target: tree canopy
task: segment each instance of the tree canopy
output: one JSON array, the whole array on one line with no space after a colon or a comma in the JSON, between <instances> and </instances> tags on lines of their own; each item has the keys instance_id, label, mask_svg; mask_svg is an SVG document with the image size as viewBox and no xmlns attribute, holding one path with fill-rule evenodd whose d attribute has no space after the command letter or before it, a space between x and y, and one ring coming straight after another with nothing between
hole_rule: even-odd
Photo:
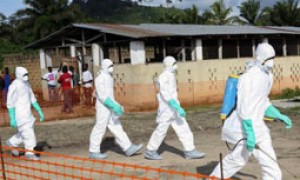
<instances>
[{"instance_id":1,"label":"tree canopy","mask_svg":"<svg viewBox=\"0 0 300 180\"><path fill-rule=\"evenodd\" d=\"M78 22L83 19L84 16L78 5L73 4L69 5L68 0L24 0L24 3L28 6L24 9L20 10L16 12L16 16L19 19L23 19L19 25L19 31L29 35L33 35L35 39L39 39L73 22ZM33 29L33 31L29 31L29 34L25 31L29 29Z\"/></svg>"},{"instance_id":2,"label":"tree canopy","mask_svg":"<svg viewBox=\"0 0 300 180\"><path fill-rule=\"evenodd\" d=\"M240 11L240 19L246 24L255 25L259 25L263 15L265 13L265 9L261 9L260 1L256 0L247 0L242 3L240 7L239 5L238 7Z\"/></svg>"},{"instance_id":3,"label":"tree canopy","mask_svg":"<svg viewBox=\"0 0 300 180\"><path fill-rule=\"evenodd\" d=\"M7 43L1 47L8 50L6 52L19 51L15 46L21 47L26 44L50 34L71 23L80 22L93 22L116 23L130 24L149 23L195 24L233 25L238 24L258 25L279 26L300 26L300 6L298 0L280 0L271 7L262 8L259 0L249 0L242 2L238 8L240 12L238 16L233 16L231 7L226 7L223 0L217 0L207 9L202 12L194 5L190 8L181 10L171 6L174 2L181 3L186 0L167 0L164 2L168 3L168 8L164 7L152 7L142 6L138 3L144 1L150 2L147 0L139 0L139 2L128 0L73 0L71 4L66 0L23 0L27 7L20 10L10 17L6 17L0 11L0 43ZM5 54L5 50L0 52Z\"/></svg>"},{"instance_id":4,"label":"tree canopy","mask_svg":"<svg viewBox=\"0 0 300 180\"><path fill-rule=\"evenodd\" d=\"M210 9L206 10L203 14L203 15L207 20L209 24L220 25L225 25L232 24L234 20L234 17L231 16L232 8L230 7L226 7L223 1L224 0L218 0L210 6Z\"/></svg>"},{"instance_id":5,"label":"tree canopy","mask_svg":"<svg viewBox=\"0 0 300 180\"><path fill-rule=\"evenodd\" d=\"M279 26L300 26L300 10L299 1L297 0L281 0L283 1L279 1L272 7L274 8L268 8L268 11L270 19L272 25Z\"/></svg>"}]
</instances>

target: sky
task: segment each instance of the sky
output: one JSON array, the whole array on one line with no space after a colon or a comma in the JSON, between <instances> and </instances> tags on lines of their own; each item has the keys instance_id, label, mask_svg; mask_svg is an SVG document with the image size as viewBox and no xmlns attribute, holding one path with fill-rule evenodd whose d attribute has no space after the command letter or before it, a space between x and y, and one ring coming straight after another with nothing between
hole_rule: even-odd
<instances>
[{"instance_id":1,"label":"sky","mask_svg":"<svg viewBox=\"0 0 300 180\"><path fill-rule=\"evenodd\" d=\"M11 15L17 11L17 10L21 9L26 8L26 6L23 2L23 0L0 0L0 12L2 13L7 17Z\"/></svg>"},{"instance_id":2,"label":"sky","mask_svg":"<svg viewBox=\"0 0 300 180\"><path fill-rule=\"evenodd\" d=\"M23 2L23 0L0 0L0 12L4 14L7 17L11 16L13 14L17 11L21 9L27 8L26 7L26 6Z\"/></svg>"},{"instance_id":3,"label":"sky","mask_svg":"<svg viewBox=\"0 0 300 180\"><path fill-rule=\"evenodd\" d=\"M8 17L16 12L17 10L26 8L26 6L23 2L23 0L0 0L0 12L4 14L4 15ZM194 4L198 7L198 8L202 13L205 9L209 8L209 6L213 4L214 0L182 0L182 2L179 2L179 0L171 0L174 2L173 5L178 8L182 9L189 8ZM233 5L234 9L233 7L234 14L237 14L238 10L236 7L237 6L241 4L241 2L246 1L244 0L224 0L225 3L227 7L231 6L232 7ZM146 2L142 4L149 6L157 6L162 5L167 6L164 2L167 0L145 0ZM260 0L261 4L262 7L275 5L274 4L279 0ZM136 1L138 0L134 0L132 1Z\"/></svg>"},{"instance_id":4,"label":"sky","mask_svg":"<svg viewBox=\"0 0 300 180\"><path fill-rule=\"evenodd\" d=\"M201 13L203 12L211 6L215 1L216 0L182 0L181 2L178 0L172 0L173 4L170 6L174 6L177 8L184 9L192 7L194 5L198 8ZM225 6L228 7L233 7L233 14L239 15L238 14L238 10L237 6L238 6L243 2L247 0L224 0ZM142 4L144 5L153 6L165 5L166 7L167 5L163 3L167 0L143 0L146 1ZM261 7L272 6L279 0L260 0ZM135 0L133 1L137 1L139 0Z\"/></svg>"}]
</instances>

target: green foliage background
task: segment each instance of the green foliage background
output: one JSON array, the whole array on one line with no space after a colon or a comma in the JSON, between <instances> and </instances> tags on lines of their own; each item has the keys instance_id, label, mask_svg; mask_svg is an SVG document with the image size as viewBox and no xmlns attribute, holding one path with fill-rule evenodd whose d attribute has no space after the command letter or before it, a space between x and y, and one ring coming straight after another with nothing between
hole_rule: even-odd
<instances>
[{"instance_id":1,"label":"green foliage background","mask_svg":"<svg viewBox=\"0 0 300 180\"><path fill-rule=\"evenodd\" d=\"M298 86L294 89L290 88L283 89L281 93L282 94L276 95L274 97L274 99L289 99L297 97L300 97L300 89Z\"/></svg>"},{"instance_id":2,"label":"green foliage background","mask_svg":"<svg viewBox=\"0 0 300 180\"><path fill-rule=\"evenodd\" d=\"M231 16L232 7L226 7L223 0L215 0L211 6L202 13L196 6L183 10L172 7L166 8L161 6L157 7L141 6L130 0L73 0L70 5L67 0L24 0L26 8L18 11L10 17L5 17L0 11L0 67L2 64L3 58L3 54L18 53L25 53L29 51L23 49L24 46L48 35L72 23L81 22L113 23L126 24L157 23L188 24L207 24L230 25L234 24L245 25L253 25L300 26L300 2L297 0L280 0L272 7L261 8L259 0L248 0L244 2L239 7L241 15L235 16ZM167 1L171 7L171 1ZM188 0L179 0L183 2Z\"/></svg>"}]
</instances>

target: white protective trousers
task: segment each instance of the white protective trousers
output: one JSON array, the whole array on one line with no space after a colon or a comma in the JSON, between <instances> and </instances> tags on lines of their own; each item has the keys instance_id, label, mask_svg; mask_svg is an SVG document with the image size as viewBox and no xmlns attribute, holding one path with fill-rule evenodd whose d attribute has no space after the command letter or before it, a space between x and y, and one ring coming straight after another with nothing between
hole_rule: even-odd
<instances>
[{"instance_id":1,"label":"white protective trousers","mask_svg":"<svg viewBox=\"0 0 300 180\"><path fill-rule=\"evenodd\" d=\"M33 151L35 146L36 146L36 139L34 131L33 124L30 128L29 123L28 126L23 128L18 128L18 130L19 132L15 134L8 140L10 144L14 147L18 147L21 143L24 143L24 146L26 150L28 150ZM26 152L26 154L34 154L31 152Z\"/></svg>"},{"instance_id":2,"label":"white protective trousers","mask_svg":"<svg viewBox=\"0 0 300 180\"><path fill-rule=\"evenodd\" d=\"M36 99L33 93L29 83L27 81L23 81L19 79L15 79L9 88L7 102L7 107L10 108L15 108L15 116L17 124L18 131L19 132L14 135L8 140L10 144L11 144L15 147L17 147L22 143L24 143L25 149L28 150L33 150L36 145L36 139L33 126L34 126L35 119L31 111L31 107L32 103L36 102ZM26 152L26 154L32 154L32 152Z\"/></svg>"},{"instance_id":3,"label":"white protective trousers","mask_svg":"<svg viewBox=\"0 0 300 180\"><path fill-rule=\"evenodd\" d=\"M151 151L157 151L165 137L167 133L168 129L170 125L172 126L179 139L182 144L185 151L190 151L195 149L193 135L187 122L185 118L179 116L176 110L172 109L169 105L168 102L172 99L176 100L179 104L175 75L174 77L174 73L173 73L166 70L159 76L158 83L160 89L160 93L157 96L159 104L158 112L156 120L158 124L151 137L146 148Z\"/></svg>"},{"instance_id":4,"label":"white protective trousers","mask_svg":"<svg viewBox=\"0 0 300 180\"><path fill-rule=\"evenodd\" d=\"M108 108L103 104L106 98L110 98L110 99L114 100L113 89L113 79L111 75L102 71L95 80L96 94L97 98L96 107L96 122L90 136L90 143L89 152L100 153L100 146L107 127L112 132L116 139L117 144L120 146L123 151L126 151L132 144L127 134L123 129L118 116L114 114L114 112Z\"/></svg>"},{"instance_id":5,"label":"white protective trousers","mask_svg":"<svg viewBox=\"0 0 300 180\"><path fill-rule=\"evenodd\" d=\"M251 152L247 150L245 141L241 141L237 147L232 151L222 160L223 166L223 172L224 178L229 178L231 177L244 167L248 161L249 157L253 154L255 158L256 158L262 169L262 179L265 180L281 180L282 178L281 170L276 162L272 160L265 154L261 151L256 149L255 148L253 152ZM276 160L276 156L274 151L269 133L265 133L260 141L256 143L261 149L269 155L275 160ZM220 178L221 178L220 164L218 164L213 171L210 176L214 176Z\"/></svg>"},{"instance_id":6,"label":"white protective trousers","mask_svg":"<svg viewBox=\"0 0 300 180\"><path fill-rule=\"evenodd\" d=\"M273 79L271 74L258 65L257 65L246 71L239 79L237 97L237 104L236 108L230 116L226 119L222 129L222 140L226 141L232 144L237 143L241 138L247 138L242 127L242 122L244 119L248 120L252 120L256 143L262 150L266 152L274 159L277 159L273 148L269 130L263 119L265 111L271 104L268 98L272 85ZM265 180L278 180L282 179L281 172L278 163L277 163L269 157L255 148L253 152L247 150L245 141L243 141L223 159L223 168L224 178L229 178L239 171L247 162L252 153L262 167L262 178ZM221 177L220 170L220 165L218 165L211 174L211 176Z\"/></svg>"}]
</instances>

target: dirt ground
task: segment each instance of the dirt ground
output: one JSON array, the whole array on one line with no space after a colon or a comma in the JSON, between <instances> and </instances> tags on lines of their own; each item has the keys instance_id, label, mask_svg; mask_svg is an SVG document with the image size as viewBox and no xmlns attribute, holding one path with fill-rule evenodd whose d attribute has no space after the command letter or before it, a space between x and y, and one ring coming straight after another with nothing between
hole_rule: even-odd
<instances>
[{"instance_id":1,"label":"dirt ground","mask_svg":"<svg viewBox=\"0 0 300 180\"><path fill-rule=\"evenodd\" d=\"M155 127L155 112L151 113L133 113L125 115L121 118L124 129L134 143L143 143L144 146L140 154L130 157L126 157L118 146L114 143L113 136L109 133L106 134L106 138L102 145L102 151L108 154L108 160L140 165L157 167L182 171L205 174L209 174L213 169L219 160L220 152L224 156L229 152L224 142L221 141L220 133L221 122L219 119L219 111L220 107L203 107L199 108L187 109L187 120L194 134L195 144L197 149L207 153L205 158L198 160L188 160L184 159L181 145L174 131L170 127L166 139L159 150L164 160L156 161L146 160L143 155L147 143ZM300 108L290 108L281 110L293 119L293 129L287 130L282 122L269 122L268 125L272 133L273 143L279 162L282 166L283 179L287 180L292 179L300 179L300 124L299 120L300 116ZM255 159L251 158L247 165L233 177L237 179L261 179L261 172L260 167ZM88 157L88 142L80 144L66 147L59 147L47 150L45 151L56 153L65 154L84 157ZM297 177L292 176L288 171L296 175Z\"/></svg>"}]
</instances>

